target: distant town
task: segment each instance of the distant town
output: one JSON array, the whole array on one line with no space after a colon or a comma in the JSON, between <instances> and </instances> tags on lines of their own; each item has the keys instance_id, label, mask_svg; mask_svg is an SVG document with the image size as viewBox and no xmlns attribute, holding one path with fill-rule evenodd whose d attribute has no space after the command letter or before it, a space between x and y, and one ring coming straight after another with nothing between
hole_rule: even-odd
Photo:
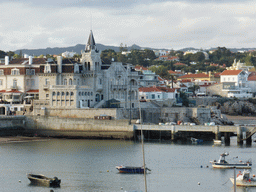
<instances>
[{"instance_id":1,"label":"distant town","mask_svg":"<svg viewBox=\"0 0 256 192\"><path fill-rule=\"evenodd\" d=\"M176 111L163 112L163 108L196 107L204 105L210 105L220 98L249 100L255 98L256 88L256 74L255 70L256 60L256 51L248 50L233 52L222 46L210 51L193 49L185 51L142 49L128 49L127 45L120 44L119 51L110 49L98 50L92 31L91 31L86 45L80 53L66 51L58 55L30 55L19 53L0 51L0 115L38 115L59 116L57 111L82 109L86 110L95 109L106 109L121 108L127 111L112 118L117 119L126 119L135 120L139 118L134 110L139 108L138 101L145 112L143 120L152 123L163 123L173 121L177 122L186 117L197 118L193 123L200 124L211 120L210 111L206 119L202 114L201 120L198 114ZM101 115L112 116L106 112ZM70 115L71 118L77 115Z\"/></svg>"}]
</instances>

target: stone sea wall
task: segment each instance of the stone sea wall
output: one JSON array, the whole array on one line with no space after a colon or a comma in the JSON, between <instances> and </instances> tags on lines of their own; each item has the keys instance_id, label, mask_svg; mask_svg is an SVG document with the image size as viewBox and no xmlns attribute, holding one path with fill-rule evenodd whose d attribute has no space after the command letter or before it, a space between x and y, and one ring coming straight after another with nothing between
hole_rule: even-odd
<instances>
[{"instance_id":1,"label":"stone sea wall","mask_svg":"<svg viewBox=\"0 0 256 192\"><path fill-rule=\"evenodd\" d=\"M128 120L98 120L82 118L66 118L43 116L27 116L26 121L25 128L26 126L25 132L28 134L40 136L63 137L87 138L97 138L126 139L133 139L133 125L129 125Z\"/></svg>"}]
</instances>

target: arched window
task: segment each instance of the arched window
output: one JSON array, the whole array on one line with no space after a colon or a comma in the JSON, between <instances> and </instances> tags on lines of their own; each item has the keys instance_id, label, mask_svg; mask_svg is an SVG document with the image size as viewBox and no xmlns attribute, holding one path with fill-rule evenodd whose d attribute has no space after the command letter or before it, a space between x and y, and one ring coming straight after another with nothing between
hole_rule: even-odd
<instances>
[{"instance_id":1,"label":"arched window","mask_svg":"<svg viewBox=\"0 0 256 192\"><path fill-rule=\"evenodd\" d=\"M55 96L56 93L54 92L52 92L52 96Z\"/></svg>"},{"instance_id":2,"label":"arched window","mask_svg":"<svg viewBox=\"0 0 256 192\"><path fill-rule=\"evenodd\" d=\"M64 79L63 84L63 85L67 85L67 79Z\"/></svg>"},{"instance_id":3,"label":"arched window","mask_svg":"<svg viewBox=\"0 0 256 192\"><path fill-rule=\"evenodd\" d=\"M72 79L69 79L69 85L72 85Z\"/></svg>"}]
</instances>

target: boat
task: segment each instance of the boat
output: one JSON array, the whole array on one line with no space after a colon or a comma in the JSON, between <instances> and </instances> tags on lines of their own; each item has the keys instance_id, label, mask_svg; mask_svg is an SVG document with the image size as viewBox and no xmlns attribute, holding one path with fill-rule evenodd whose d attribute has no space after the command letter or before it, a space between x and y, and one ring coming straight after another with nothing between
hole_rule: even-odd
<instances>
[{"instance_id":1,"label":"boat","mask_svg":"<svg viewBox=\"0 0 256 192\"><path fill-rule=\"evenodd\" d=\"M223 142L221 140L217 140L213 139L214 144L221 144Z\"/></svg>"},{"instance_id":2,"label":"boat","mask_svg":"<svg viewBox=\"0 0 256 192\"><path fill-rule=\"evenodd\" d=\"M220 156L220 157L218 161L214 160L215 161L210 161L210 164L211 162L213 168L222 168L224 169L233 168L235 167L239 169L239 168L246 169L250 169L252 165L252 163L251 159L250 159L246 161L240 161L236 163L228 163L225 159L225 157L229 155L228 153L222 153Z\"/></svg>"},{"instance_id":3,"label":"boat","mask_svg":"<svg viewBox=\"0 0 256 192\"><path fill-rule=\"evenodd\" d=\"M49 178L41 174L33 174L29 173L31 174L27 174L28 179L30 180L31 184L37 185L41 185L51 187L59 187L61 182L61 180L56 177L52 178Z\"/></svg>"},{"instance_id":4,"label":"boat","mask_svg":"<svg viewBox=\"0 0 256 192\"><path fill-rule=\"evenodd\" d=\"M142 173L144 176L144 182L145 192L147 192L147 183L146 174L147 170L151 171L150 169L146 168L145 164L145 160L144 143L144 139L142 127L143 121L141 112L140 101L137 103L139 103L139 107L140 123L141 140L142 148L143 164L143 166L142 167L130 166L116 166L116 169L118 169L119 173Z\"/></svg>"},{"instance_id":5,"label":"boat","mask_svg":"<svg viewBox=\"0 0 256 192\"><path fill-rule=\"evenodd\" d=\"M122 166L123 165L119 166L116 166L116 169L121 173L141 173L143 174L144 173L144 169L143 165L142 167L126 166ZM150 169L146 168L145 173L148 169L150 172Z\"/></svg>"},{"instance_id":6,"label":"boat","mask_svg":"<svg viewBox=\"0 0 256 192\"><path fill-rule=\"evenodd\" d=\"M256 187L256 179L254 174L252 178L250 175L250 172L248 170L244 170L242 174L240 170L236 177L236 181L233 176L230 178L231 182L237 186L252 187Z\"/></svg>"},{"instance_id":7,"label":"boat","mask_svg":"<svg viewBox=\"0 0 256 192\"><path fill-rule=\"evenodd\" d=\"M204 141L202 139L198 139L191 137L192 144L193 143L198 143L196 144L201 143Z\"/></svg>"}]
</instances>

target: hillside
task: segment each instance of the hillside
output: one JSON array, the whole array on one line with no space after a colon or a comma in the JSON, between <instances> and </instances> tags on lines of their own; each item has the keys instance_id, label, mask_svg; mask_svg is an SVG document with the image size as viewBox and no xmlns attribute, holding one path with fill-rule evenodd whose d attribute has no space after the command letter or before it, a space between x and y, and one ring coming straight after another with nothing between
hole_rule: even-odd
<instances>
[{"instance_id":1,"label":"hillside","mask_svg":"<svg viewBox=\"0 0 256 192\"><path fill-rule=\"evenodd\" d=\"M22 54L26 54L31 55L38 56L42 54L45 55L49 54L52 55L57 55L62 53L66 51L73 52L77 52L75 53L81 54L81 50L83 50L85 49L85 45L83 44L76 44L78 45L67 47L58 47L42 49L24 49L13 51L17 54L19 54L21 50L22 52ZM111 49L118 53L119 50L119 46L109 46L101 44L97 44L97 48L102 51L107 49ZM251 50L255 50L256 48L240 48L242 49L236 48L226 48L233 52L237 52L242 50L245 51ZM141 47L135 44L132 44L134 45L128 47L128 50L137 49L153 49L158 50L154 48L142 47ZM179 50L181 51L194 50L197 48L188 47L190 48L185 48ZM218 48L211 48L206 50L204 51L207 51L216 49ZM163 49L160 50L168 50L163 48Z\"/></svg>"}]
</instances>

